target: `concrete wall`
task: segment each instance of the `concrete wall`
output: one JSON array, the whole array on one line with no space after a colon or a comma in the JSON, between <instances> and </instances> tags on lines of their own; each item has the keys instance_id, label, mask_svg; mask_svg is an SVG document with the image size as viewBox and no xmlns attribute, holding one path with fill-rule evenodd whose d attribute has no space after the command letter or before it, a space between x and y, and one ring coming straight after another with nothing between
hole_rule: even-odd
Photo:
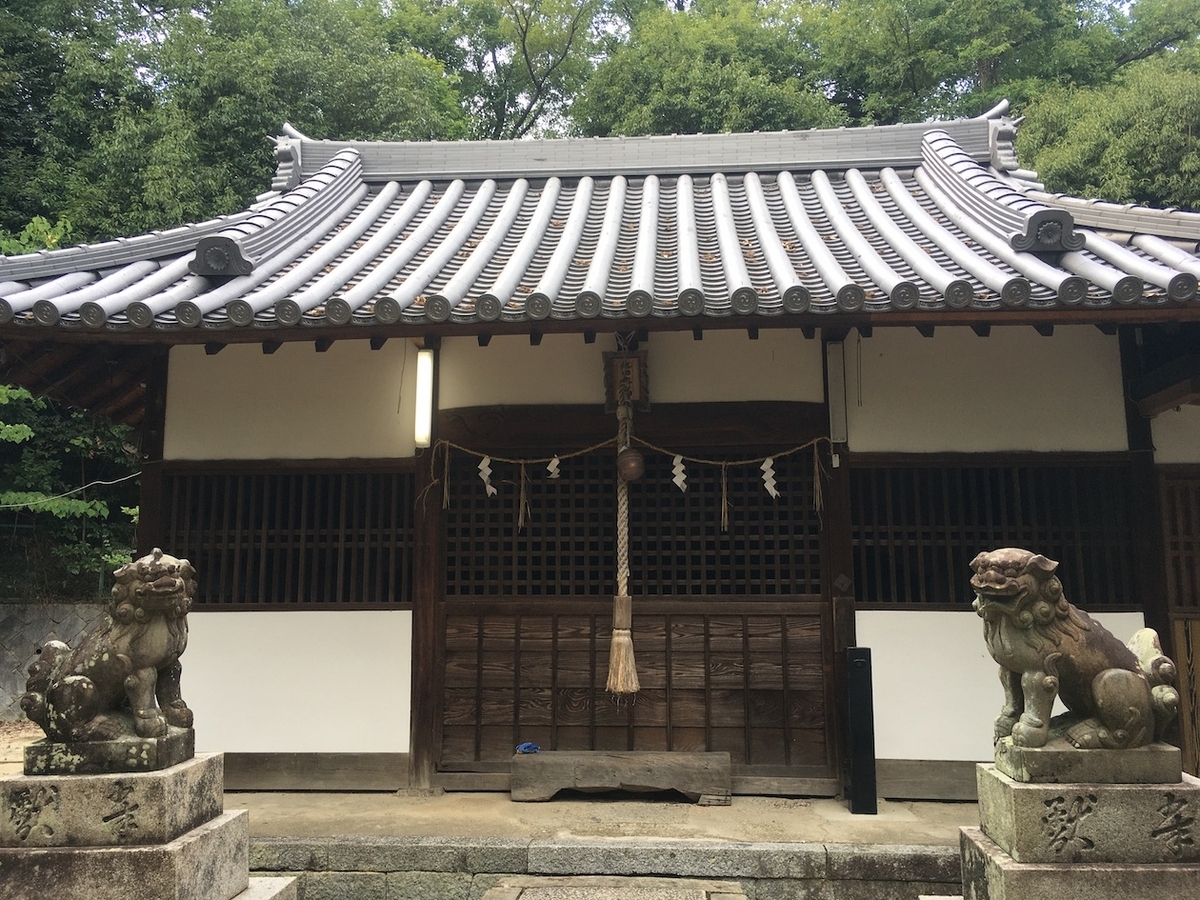
<instances>
[{"instance_id":1,"label":"concrete wall","mask_svg":"<svg viewBox=\"0 0 1200 900\"><path fill-rule=\"evenodd\" d=\"M991 760L993 722L1004 700L997 669L984 644L981 619L972 611L892 611L862 610L855 612L857 645L871 648L874 701L876 756L880 759L968 760ZM1094 617L1124 642L1145 624L1141 613L1098 613Z\"/></svg>"},{"instance_id":2,"label":"concrete wall","mask_svg":"<svg viewBox=\"0 0 1200 900\"><path fill-rule=\"evenodd\" d=\"M932 338L923 337L913 328L879 328L869 339L847 339L845 357L849 448L856 452L1101 451L1127 450L1118 341L1089 326L1057 327L1049 339L1026 327L995 327L986 339L963 327L937 328Z\"/></svg>"},{"instance_id":3,"label":"concrete wall","mask_svg":"<svg viewBox=\"0 0 1200 900\"><path fill-rule=\"evenodd\" d=\"M207 356L202 347L176 346L170 356L164 457L168 459L395 458L412 456L416 349L409 342L395 339L374 352L365 340L336 342L324 353L316 353L311 343L286 343L271 355L263 354L258 344L228 345L217 355Z\"/></svg>"},{"instance_id":4,"label":"concrete wall","mask_svg":"<svg viewBox=\"0 0 1200 900\"><path fill-rule=\"evenodd\" d=\"M24 693L28 667L34 661L38 649L50 640L60 640L74 647L84 633L105 614L106 605L102 603L41 603L13 602L0 604L0 721L25 719L24 713L18 703Z\"/></svg>"},{"instance_id":5,"label":"concrete wall","mask_svg":"<svg viewBox=\"0 0 1200 900\"><path fill-rule=\"evenodd\" d=\"M1192 406L1186 406L1159 414L1151 420L1152 430L1152 438L1155 449L1155 462L1161 464L1193 464L1200 463L1200 407Z\"/></svg>"},{"instance_id":6,"label":"concrete wall","mask_svg":"<svg viewBox=\"0 0 1200 900\"><path fill-rule=\"evenodd\" d=\"M189 615L189 646L183 658L183 696L195 712L197 752L408 752L411 682L411 613L404 611L335 611L203 612Z\"/></svg>"},{"instance_id":7,"label":"concrete wall","mask_svg":"<svg viewBox=\"0 0 1200 900\"><path fill-rule=\"evenodd\" d=\"M808 341L797 331L764 330L757 341L751 341L744 331L706 332L702 341L695 341L690 332L652 334L646 343L651 403L757 400L823 401L824 397L821 347L819 341ZM439 358L439 409L501 404L518 405L549 404L603 404L604 392L602 353L616 349L612 336L600 336L594 344L585 344L580 335L546 335L539 346L531 347L526 336L494 336L487 347L479 347L474 337L444 339Z\"/></svg>"}]
</instances>

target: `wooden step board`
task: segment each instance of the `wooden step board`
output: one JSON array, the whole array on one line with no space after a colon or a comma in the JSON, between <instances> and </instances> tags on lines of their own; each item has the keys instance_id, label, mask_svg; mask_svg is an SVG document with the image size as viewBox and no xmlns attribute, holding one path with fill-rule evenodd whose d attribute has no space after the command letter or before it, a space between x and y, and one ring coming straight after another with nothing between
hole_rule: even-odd
<instances>
[{"instance_id":1,"label":"wooden step board","mask_svg":"<svg viewBox=\"0 0 1200 900\"><path fill-rule=\"evenodd\" d=\"M700 805L725 806L730 804L731 784L730 754L725 752L596 751L544 751L539 753L514 755L511 766L511 799L522 802L551 800L560 790L569 789L587 792L617 791L646 792L674 790Z\"/></svg>"},{"instance_id":2,"label":"wooden step board","mask_svg":"<svg viewBox=\"0 0 1200 900\"><path fill-rule=\"evenodd\" d=\"M513 876L502 881L484 894L481 900L747 900L747 896L738 882L642 877L582 876L537 877L533 876Z\"/></svg>"}]
</instances>

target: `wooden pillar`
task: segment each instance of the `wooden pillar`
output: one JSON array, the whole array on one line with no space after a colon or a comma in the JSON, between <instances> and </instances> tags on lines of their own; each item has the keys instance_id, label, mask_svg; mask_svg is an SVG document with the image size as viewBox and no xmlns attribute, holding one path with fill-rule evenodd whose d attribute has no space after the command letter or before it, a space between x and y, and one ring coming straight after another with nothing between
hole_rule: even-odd
<instances>
[{"instance_id":1,"label":"wooden pillar","mask_svg":"<svg viewBox=\"0 0 1200 900\"><path fill-rule=\"evenodd\" d=\"M1167 656L1174 656L1167 590L1165 547L1162 526L1160 487L1155 467L1150 420L1140 415L1136 403L1129 397L1129 383L1144 373L1137 326L1121 326L1118 331L1127 432L1130 453L1128 469L1131 499L1130 523L1134 548L1135 577L1147 626L1157 630Z\"/></svg>"},{"instance_id":2,"label":"wooden pillar","mask_svg":"<svg viewBox=\"0 0 1200 900\"><path fill-rule=\"evenodd\" d=\"M137 556L148 554L156 546L172 554L179 549L163 547L165 535L162 466L164 445L169 351L165 348L156 348L148 368L144 392L144 411L141 428L141 473L139 481L139 514L136 536Z\"/></svg>"},{"instance_id":3,"label":"wooden pillar","mask_svg":"<svg viewBox=\"0 0 1200 900\"><path fill-rule=\"evenodd\" d=\"M444 517L441 486L431 486L435 476L431 469L432 449L421 451L417 458L416 488L412 647L412 689L410 727L409 786L415 789L432 789L438 759L440 731L439 722L443 688L440 629L440 613L444 587L443 533ZM437 399L439 379L437 358L435 354L433 397L434 403L432 445L436 446L438 435Z\"/></svg>"},{"instance_id":4,"label":"wooden pillar","mask_svg":"<svg viewBox=\"0 0 1200 900\"><path fill-rule=\"evenodd\" d=\"M828 605L827 620L830 633L825 643L826 663L833 675L832 703L830 708L835 762L843 789L847 786L846 710L848 702L845 649L856 642L854 614L855 595L848 454L842 427L845 423L845 371L843 354L829 352L830 343L843 344L848 333L846 329L825 329L822 336L826 363L824 370L827 406L839 422L830 422L831 437L844 439L832 445L832 452L824 459L827 477L823 485L822 536L822 593ZM842 366L842 372L830 372L830 366Z\"/></svg>"}]
</instances>

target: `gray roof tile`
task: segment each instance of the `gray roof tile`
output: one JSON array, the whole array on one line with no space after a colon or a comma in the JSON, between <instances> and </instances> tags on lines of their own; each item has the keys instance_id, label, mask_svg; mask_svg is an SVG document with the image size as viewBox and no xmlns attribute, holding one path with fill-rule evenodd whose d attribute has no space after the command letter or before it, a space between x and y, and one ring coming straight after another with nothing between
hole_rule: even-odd
<instances>
[{"instance_id":1,"label":"gray roof tile","mask_svg":"<svg viewBox=\"0 0 1200 900\"><path fill-rule=\"evenodd\" d=\"M759 316L844 311L1034 308L1194 302L1200 259L1166 238L1200 237L1200 215L1091 203L1046 194L988 165L1013 165L1011 120L975 120L939 124L792 133L587 140L417 144L315 142L292 133L281 140L281 178L303 181L236 216L137 238L0 260L0 322L33 328L267 329L298 324L333 328L376 323L457 324L554 319ZM1072 253L1017 249L1030 224L1052 219L1083 242ZM220 249L243 259L241 275L222 275ZM1136 232L1125 247L1092 229Z\"/></svg>"}]
</instances>

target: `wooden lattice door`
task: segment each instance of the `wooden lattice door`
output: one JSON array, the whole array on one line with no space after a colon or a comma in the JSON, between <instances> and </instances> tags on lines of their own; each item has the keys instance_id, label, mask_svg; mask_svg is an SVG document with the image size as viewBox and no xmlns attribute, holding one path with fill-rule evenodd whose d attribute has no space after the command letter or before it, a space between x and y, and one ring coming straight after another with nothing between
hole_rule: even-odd
<instances>
[{"instance_id":1,"label":"wooden lattice door","mask_svg":"<svg viewBox=\"0 0 1200 900\"><path fill-rule=\"evenodd\" d=\"M810 449L776 460L777 499L768 494L758 466L727 467L728 532L721 528L722 469L712 465L688 464L686 493L676 487L671 456L647 452L647 472L630 490L631 581L635 651L642 690L631 703L618 703L605 691L614 573L615 471L610 450L561 461L558 477L527 467L525 526L519 527L520 467L493 461L490 479L499 492L489 497L479 477L477 458L462 454L451 464L450 505L446 512L446 595L442 610L445 644L439 767L442 771L506 772L515 745L529 740L546 749L724 750L730 752L736 775L762 786L802 777L832 788L833 756L830 720L831 622L821 597L820 522L813 500L813 454Z\"/></svg>"}]
</instances>

